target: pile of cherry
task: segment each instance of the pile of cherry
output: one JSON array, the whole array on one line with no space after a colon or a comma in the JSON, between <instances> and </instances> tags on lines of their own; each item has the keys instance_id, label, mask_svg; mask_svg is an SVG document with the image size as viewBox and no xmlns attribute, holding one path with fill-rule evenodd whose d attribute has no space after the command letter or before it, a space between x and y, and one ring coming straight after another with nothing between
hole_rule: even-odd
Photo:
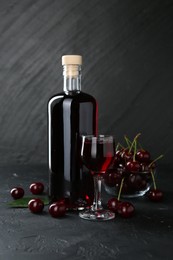
<instances>
[{"instance_id":1,"label":"pile of cherry","mask_svg":"<svg viewBox=\"0 0 173 260\"><path fill-rule=\"evenodd\" d=\"M129 202L120 201L121 194L134 194L135 192L139 192L148 188L149 189L147 193L149 199L154 202L161 201L163 197L163 192L156 187L155 174L155 170L156 166L155 162L163 157L163 155L161 155L157 158L155 160L151 160L151 156L150 153L142 148L138 141L140 134L137 134L131 142L127 136L125 136L126 147L124 147L120 144L118 144L116 149L116 153L112 167L113 170L108 171L106 175L104 180L106 185L110 187L116 187L118 190L118 194L117 198L113 198L108 201L108 208L112 211L119 214L123 217L128 217L132 216L135 211L135 208L133 204ZM153 188L149 188L151 179L153 183Z\"/></svg>"},{"instance_id":2,"label":"pile of cherry","mask_svg":"<svg viewBox=\"0 0 173 260\"><path fill-rule=\"evenodd\" d=\"M51 204L49 207L49 212L51 216L56 218L65 216L66 210L66 206L65 199L61 199L56 202ZM43 211L44 207L44 202L39 198L32 198L28 203L28 207L32 213L40 213ZM35 182L31 184L29 188L31 193L34 195L39 195L43 194L44 188L44 187L43 183L39 182ZM24 194L25 193L23 188L21 187L16 187L11 190L11 195L15 200L23 198Z\"/></svg>"}]
</instances>

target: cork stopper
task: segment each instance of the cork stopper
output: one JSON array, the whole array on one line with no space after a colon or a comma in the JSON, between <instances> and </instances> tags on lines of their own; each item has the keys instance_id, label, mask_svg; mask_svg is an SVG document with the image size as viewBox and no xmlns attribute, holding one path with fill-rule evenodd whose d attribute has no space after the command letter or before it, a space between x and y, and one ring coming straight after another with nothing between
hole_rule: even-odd
<instances>
[{"instance_id":1,"label":"cork stopper","mask_svg":"<svg viewBox=\"0 0 173 260\"><path fill-rule=\"evenodd\" d=\"M81 71L82 60L82 56L78 55L66 55L62 56L63 73L64 76L67 77L75 77L75 78L79 76Z\"/></svg>"},{"instance_id":2,"label":"cork stopper","mask_svg":"<svg viewBox=\"0 0 173 260\"><path fill-rule=\"evenodd\" d=\"M66 55L62 56L62 65L82 65L82 56L80 55Z\"/></svg>"}]
</instances>

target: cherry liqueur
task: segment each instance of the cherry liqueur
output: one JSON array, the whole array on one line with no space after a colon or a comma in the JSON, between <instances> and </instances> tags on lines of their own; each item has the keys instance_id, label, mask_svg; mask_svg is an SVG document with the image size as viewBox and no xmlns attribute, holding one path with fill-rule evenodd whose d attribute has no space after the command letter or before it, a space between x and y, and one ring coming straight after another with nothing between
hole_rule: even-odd
<instances>
[{"instance_id":1,"label":"cherry liqueur","mask_svg":"<svg viewBox=\"0 0 173 260\"><path fill-rule=\"evenodd\" d=\"M62 57L63 75L64 80L63 85L63 91L50 99L48 103L48 138L49 172L49 196L52 202L62 198L69 198L70 202L75 203L93 197L93 193L94 189L92 176L83 168L80 157L81 141L81 136L84 135L96 134L97 130L97 103L94 97L81 91L81 74L82 56L76 55L66 55Z\"/></svg>"}]
</instances>

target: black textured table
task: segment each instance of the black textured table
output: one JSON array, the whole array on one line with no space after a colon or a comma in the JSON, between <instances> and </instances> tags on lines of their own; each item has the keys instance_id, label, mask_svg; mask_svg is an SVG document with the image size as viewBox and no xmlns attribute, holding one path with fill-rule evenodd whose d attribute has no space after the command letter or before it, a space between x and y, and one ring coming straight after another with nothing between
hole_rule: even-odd
<instances>
[{"instance_id":1,"label":"black textured table","mask_svg":"<svg viewBox=\"0 0 173 260\"><path fill-rule=\"evenodd\" d=\"M73 259L116 259L120 260L129 259L173 259L172 247L173 243L173 184L172 169L159 169L159 186L164 192L164 201L159 203L153 203L144 198L133 199L133 203L136 208L136 213L134 217L130 219L123 219L118 216L113 221L101 222L92 222L83 220L79 218L77 213L69 213L64 219L55 219L49 216L46 206L43 214L37 215L30 213L28 209L18 209L10 208L7 204L11 199L9 193L11 188L22 184L29 196L28 186L31 182L39 180L46 184L48 180L47 166L19 166L1 166L0 169L0 253L0 259L4 260L13 259ZM104 193L104 203L110 197Z\"/></svg>"}]
</instances>

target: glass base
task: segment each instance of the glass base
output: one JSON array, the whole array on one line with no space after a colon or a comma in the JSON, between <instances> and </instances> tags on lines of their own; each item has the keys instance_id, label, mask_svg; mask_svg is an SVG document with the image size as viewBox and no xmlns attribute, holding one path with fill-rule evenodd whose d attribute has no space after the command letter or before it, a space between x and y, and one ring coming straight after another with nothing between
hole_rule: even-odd
<instances>
[{"instance_id":1,"label":"glass base","mask_svg":"<svg viewBox=\"0 0 173 260\"><path fill-rule=\"evenodd\" d=\"M82 219L96 221L103 221L110 220L115 218L115 214L112 212L108 210L96 210L94 211L90 209L91 210L87 210L79 213L79 215Z\"/></svg>"}]
</instances>

